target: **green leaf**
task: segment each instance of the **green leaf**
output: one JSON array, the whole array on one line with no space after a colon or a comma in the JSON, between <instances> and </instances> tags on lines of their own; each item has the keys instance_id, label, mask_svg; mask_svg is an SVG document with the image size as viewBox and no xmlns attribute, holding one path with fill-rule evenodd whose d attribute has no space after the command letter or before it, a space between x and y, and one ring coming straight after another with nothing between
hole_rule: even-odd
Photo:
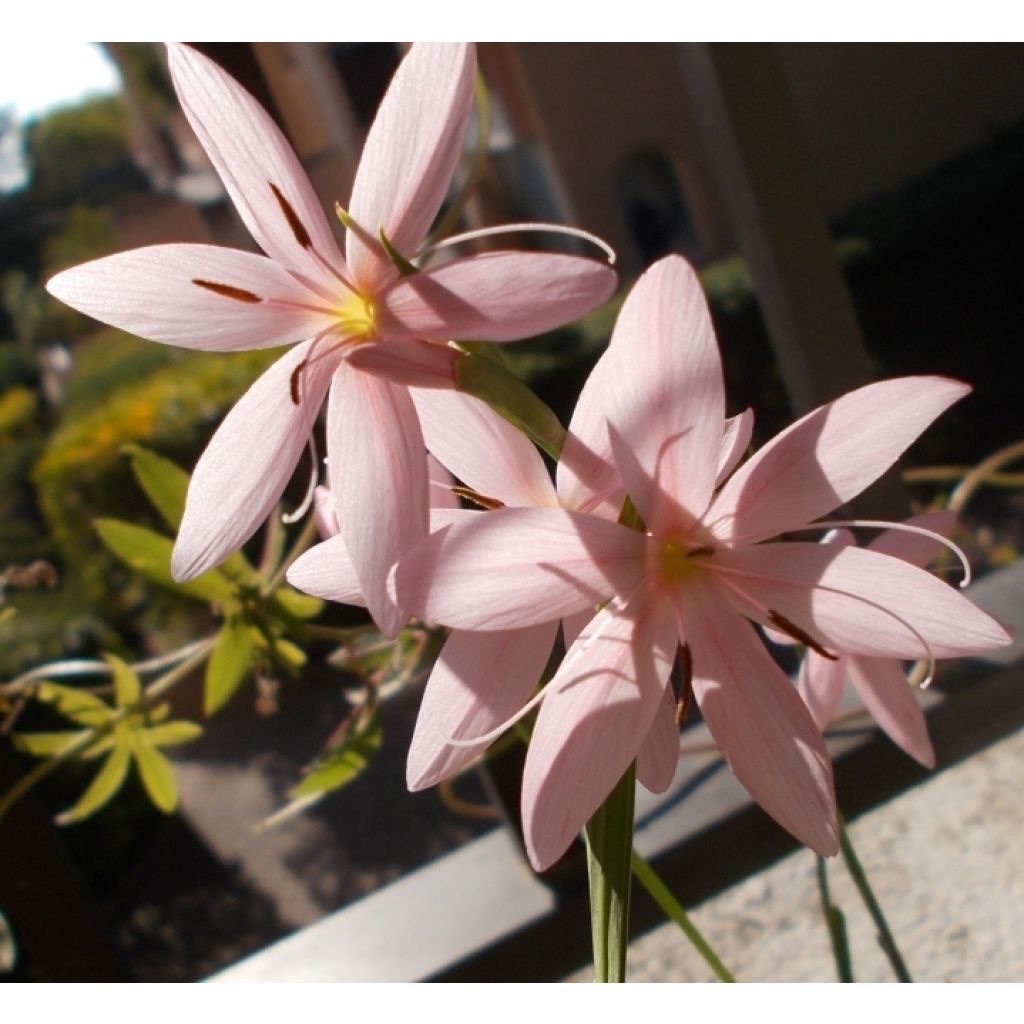
<instances>
[{"instance_id":1,"label":"green leaf","mask_svg":"<svg viewBox=\"0 0 1024 1024\"><path fill-rule=\"evenodd\" d=\"M158 747L174 746L189 742L199 737L203 731L201 726L197 723L185 720L178 720L145 729L144 733L149 742Z\"/></svg>"},{"instance_id":2,"label":"green leaf","mask_svg":"<svg viewBox=\"0 0 1024 1024\"><path fill-rule=\"evenodd\" d=\"M36 757L52 757L59 753L65 748L82 737L86 733L82 732L61 731L63 732L46 732L13 734L11 738L16 749L23 753Z\"/></svg>"},{"instance_id":3,"label":"green leaf","mask_svg":"<svg viewBox=\"0 0 1024 1024\"><path fill-rule=\"evenodd\" d=\"M374 715L364 728L356 731L339 747L322 757L309 773L290 793L293 798L329 792L340 788L355 779L366 767L371 757L379 750L382 739L382 732L378 718Z\"/></svg>"},{"instance_id":4,"label":"green leaf","mask_svg":"<svg viewBox=\"0 0 1024 1024\"><path fill-rule=\"evenodd\" d=\"M120 708L127 708L137 703L141 697L142 689L140 681L135 671L122 660L111 654L103 654L104 658L112 668L116 704Z\"/></svg>"},{"instance_id":5,"label":"green leaf","mask_svg":"<svg viewBox=\"0 0 1024 1024\"><path fill-rule=\"evenodd\" d=\"M110 801L120 788L126 776L130 761L130 752L126 744L117 744L89 786L75 805L55 818L57 824L64 825L83 820L97 811Z\"/></svg>"},{"instance_id":6,"label":"green leaf","mask_svg":"<svg viewBox=\"0 0 1024 1024\"><path fill-rule=\"evenodd\" d=\"M70 687L44 681L36 690L36 696L39 701L50 704L57 713L81 726L93 728L104 725L109 719L113 710L96 696Z\"/></svg>"},{"instance_id":7,"label":"green leaf","mask_svg":"<svg viewBox=\"0 0 1024 1024\"><path fill-rule=\"evenodd\" d=\"M286 639L277 637L273 641L271 653L274 659L290 671L296 673L306 664L307 656L303 650L296 644Z\"/></svg>"},{"instance_id":8,"label":"green leaf","mask_svg":"<svg viewBox=\"0 0 1024 1024\"><path fill-rule=\"evenodd\" d=\"M170 762L149 740L145 733L136 732L131 735L132 752L144 786L154 805L164 813L171 814L178 806L178 788Z\"/></svg>"},{"instance_id":9,"label":"green leaf","mask_svg":"<svg viewBox=\"0 0 1024 1024\"><path fill-rule=\"evenodd\" d=\"M94 525L103 543L126 564L154 582L178 593L204 601L224 602L233 598L234 589L219 569L212 569L186 584L173 581L170 571L170 564L173 541L145 528L114 519L97 519Z\"/></svg>"},{"instance_id":10,"label":"green leaf","mask_svg":"<svg viewBox=\"0 0 1024 1024\"><path fill-rule=\"evenodd\" d=\"M299 620L306 620L314 618L319 615L324 606L324 602L320 599L285 586L280 588L273 593L272 600L286 615Z\"/></svg>"},{"instance_id":11,"label":"green leaf","mask_svg":"<svg viewBox=\"0 0 1024 1024\"><path fill-rule=\"evenodd\" d=\"M205 673L204 700L204 713L209 717L227 702L237 689L251 667L254 650L252 631L246 623L237 618L227 620L220 632Z\"/></svg>"},{"instance_id":12,"label":"green leaf","mask_svg":"<svg viewBox=\"0 0 1024 1024\"><path fill-rule=\"evenodd\" d=\"M184 511L189 481L189 474L176 464L148 449L134 445L128 445L122 450L130 455L133 474L141 487L168 526L175 531L179 528Z\"/></svg>"}]
</instances>

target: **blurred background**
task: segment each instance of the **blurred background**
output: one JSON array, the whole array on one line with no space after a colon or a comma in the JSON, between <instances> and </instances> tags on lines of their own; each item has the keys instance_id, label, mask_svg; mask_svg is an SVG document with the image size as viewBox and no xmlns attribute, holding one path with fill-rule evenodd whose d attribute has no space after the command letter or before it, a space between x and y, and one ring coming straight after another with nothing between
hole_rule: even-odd
<instances>
[{"instance_id":1,"label":"blurred background","mask_svg":"<svg viewBox=\"0 0 1024 1024\"><path fill-rule=\"evenodd\" d=\"M621 297L634 277L659 256L680 251L700 268L721 340L733 413L754 407L758 445L806 409L868 379L907 373L941 373L969 381L975 390L912 449L889 499L923 508L949 491L969 466L1021 438L1024 307L1019 240L1024 236L1024 44L811 44L735 45L490 43L477 50L489 91L491 126L476 173L477 125L470 129L456 190L475 172L477 185L461 216L464 227L541 220L577 225L604 238L617 250L621 295L582 323L509 349L514 368L567 420L580 385L606 342ZM100 516L153 521L122 452L141 444L190 467L226 411L276 353L212 355L163 347L96 324L48 297L42 285L57 270L108 253L172 240L255 248L176 103L161 45L142 43L80 44L73 57L13 39L52 92L33 92L28 73L9 59L0 98L0 568L42 561L53 568L52 588L7 589L6 603L18 613L0 624L0 681L47 660L115 652L158 655L200 634L208 611L139 580L102 549L91 523ZM183 813L169 820L129 791L95 817L56 835L47 823L89 775L50 780L31 802L39 846L32 855L51 880L52 907L35 909L77 949L73 956L38 939L20 977L199 979L496 826L485 785L470 777L455 793L408 795L402 763L417 705L416 685L397 694L381 754L366 777L280 831L252 836L251 825L272 812L347 708L343 677L326 667L271 695L246 688L179 757ZM366 130L404 49L393 43L194 43L244 84L283 127L327 208L346 201ZM1020 486L982 491L965 512L964 543L980 571L1014 562L1021 544ZM4 748L3 777L14 778L31 762ZM521 236L513 243L558 248L559 236ZM198 696L185 694L175 707L200 718ZM11 843L11 820L0 826L0 851ZM0 912L26 897L0 892Z\"/></svg>"}]
</instances>

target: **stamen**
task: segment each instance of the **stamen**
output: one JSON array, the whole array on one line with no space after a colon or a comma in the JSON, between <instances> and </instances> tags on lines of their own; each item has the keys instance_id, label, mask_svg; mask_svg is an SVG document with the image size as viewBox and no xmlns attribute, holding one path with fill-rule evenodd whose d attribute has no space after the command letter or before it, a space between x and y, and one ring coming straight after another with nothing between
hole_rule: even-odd
<instances>
[{"instance_id":1,"label":"stamen","mask_svg":"<svg viewBox=\"0 0 1024 1024\"><path fill-rule=\"evenodd\" d=\"M678 728L683 728L693 696L693 671L692 656L688 643L682 643L680 647L680 661L682 680L680 694L676 704L675 719Z\"/></svg>"},{"instance_id":2,"label":"stamen","mask_svg":"<svg viewBox=\"0 0 1024 1024\"><path fill-rule=\"evenodd\" d=\"M318 454L314 435L310 431L307 448L311 461L311 472L306 494L298 507L290 513L284 513L281 517L283 523L290 525L296 522L306 515L312 505L319 480L318 467ZM301 369L302 363L297 369Z\"/></svg>"},{"instance_id":3,"label":"stamen","mask_svg":"<svg viewBox=\"0 0 1024 1024\"><path fill-rule=\"evenodd\" d=\"M499 500L483 495L469 487L458 485L453 485L450 489L454 494L471 502L487 510L493 510L505 507L504 503Z\"/></svg>"},{"instance_id":4,"label":"stamen","mask_svg":"<svg viewBox=\"0 0 1024 1024\"><path fill-rule=\"evenodd\" d=\"M346 230L356 235L368 248L379 253L383 251L380 241L376 238L366 229L351 217L349 213L343 208L339 202L335 202L335 211L338 218Z\"/></svg>"},{"instance_id":5,"label":"stamen","mask_svg":"<svg viewBox=\"0 0 1024 1024\"><path fill-rule=\"evenodd\" d=\"M192 279L191 283L224 297L247 303L259 303L264 300L258 295L248 290L225 284L199 279Z\"/></svg>"},{"instance_id":6,"label":"stamen","mask_svg":"<svg viewBox=\"0 0 1024 1024\"><path fill-rule=\"evenodd\" d=\"M312 249L312 241L308 232L291 205L274 183L268 183L297 242L304 249Z\"/></svg>"},{"instance_id":7,"label":"stamen","mask_svg":"<svg viewBox=\"0 0 1024 1024\"><path fill-rule=\"evenodd\" d=\"M294 405L298 406L300 403L299 379L303 370L307 364L307 360L303 360L293 369L289 383L291 400Z\"/></svg>"},{"instance_id":8,"label":"stamen","mask_svg":"<svg viewBox=\"0 0 1024 1024\"><path fill-rule=\"evenodd\" d=\"M332 324L315 335L310 344L306 356L292 371L289 381L289 388L292 403L298 406L301 401L300 383L302 374L305 369L336 350L331 348L319 354L315 354L320 342L331 333L342 335L338 325Z\"/></svg>"},{"instance_id":9,"label":"stamen","mask_svg":"<svg viewBox=\"0 0 1024 1024\"><path fill-rule=\"evenodd\" d=\"M425 256L442 248L483 237L526 231L548 232L567 235L587 241L603 251L610 265L614 265L617 257L615 251L604 241L597 236L582 229L542 222L525 222L478 229L455 235L426 247L416 254L417 258Z\"/></svg>"},{"instance_id":10,"label":"stamen","mask_svg":"<svg viewBox=\"0 0 1024 1024\"><path fill-rule=\"evenodd\" d=\"M912 533L930 538L940 543L957 556L963 568L964 576L958 586L962 589L969 585L972 578L970 565L966 554L956 543L939 533L913 524L859 519L841 520L821 521L809 524L805 527L790 531L795 533L824 528L845 527L893 530Z\"/></svg>"},{"instance_id":11,"label":"stamen","mask_svg":"<svg viewBox=\"0 0 1024 1024\"><path fill-rule=\"evenodd\" d=\"M774 626L794 639L829 660L838 661L838 656L828 651L810 635L775 610L770 609L767 615Z\"/></svg>"}]
</instances>

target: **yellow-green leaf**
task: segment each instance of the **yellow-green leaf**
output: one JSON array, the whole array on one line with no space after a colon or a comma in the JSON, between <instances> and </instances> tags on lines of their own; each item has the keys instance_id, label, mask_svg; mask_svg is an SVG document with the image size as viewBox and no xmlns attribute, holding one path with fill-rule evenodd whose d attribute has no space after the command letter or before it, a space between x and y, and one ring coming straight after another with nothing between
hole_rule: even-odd
<instances>
[{"instance_id":1,"label":"yellow-green leaf","mask_svg":"<svg viewBox=\"0 0 1024 1024\"><path fill-rule=\"evenodd\" d=\"M304 666L307 660L307 656L303 650L291 641L281 638L276 638L273 643L273 656L282 664L292 672L296 672Z\"/></svg>"},{"instance_id":2,"label":"yellow-green leaf","mask_svg":"<svg viewBox=\"0 0 1024 1024\"><path fill-rule=\"evenodd\" d=\"M324 603L321 599L299 592L284 585L273 593L273 601L288 615L299 620L307 620L315 617L322 611Z\"/></svg>"},{"instance_id":3,"label":"yellow-green leaf","mask_svg":"<svg viewBox=\"0 0 1024 1024\"><path fill-rule=\"evenodd\" d=\"M132 751L144 786L154 805L165 813L171 813L176 809L178 802L178 789L171 765L167 758L157 750L144 733L136 732L131 737Z\"/></svg>"},{"instance_id":4,"label":"yellow-green leaf","mask_svg":"<svg viewBox=\"0 0 1024 1024\"><path fill-rule=\"evenodd\" d=\"M201 600L222 602L233 598L233 588L225 576L217 569L213 569L186 583L179 583L173 580L170 571L170 563L173 544L171 540L145 528L113 519L97 519L94 524L103 543L126 564L157 584L187 596Z\"/></svg>"},{"instance_id":5,"label":"yellow-green leaf","mask_svg":"<svg viewBox=\"0 0 1024 1024\"><path fill-rule=\"evenodd\" d=\"M85 735L85 731L74 732L68 731L60 732L46 732L13 734L11 738L16 749L23 753L37 757L52 757Z\"/></svg>"},{"instance_id":6,"label":"yellow-green leaf","mask_svg":"<svg viewBox=\"0 0 1024 1024\"><path fill-rule=\"evenodd\" d=\"M229 619L222 628L206 669L204 693L204 712L209 716L225 704L234 693L251 667L254 648L252 630L240 619Z\"/></svg>"},{"instance_id":7,"label":"yellow-green leaf","mask_svg":"<svg viewBox=\"0 0 1024 1024\"><path fill-rule=\"evenodd\" d=\"M76 689L59 684L44 682L36 689L36 697L41 702L50 704L56 712L81 726L90 727L100 727L108 721L113 710L96 696Z\"/></svg>"},{"instance_id":8,"label":"yellow-green leaf","mask_svg":"<svg viewBox=\"0 0 1024 1024\"><path fill-rule=\"evenodd\" d=\"M178 745L189 742L199 737L202 733L202 728L199 724L184 720L176 720L143 730L146 737L155 747L162 747Z\"/></svg>"},{"instance_id":9,"label":"yellow-green leaf","mask_svg":"<svg viewBox=\"0 0 1024 1024\"><path fill-rule=\"evenodd\" d=\"M58 824L63 825L80 821L90 816L110 801L120 788L126 776L130 760L130 752L126 745L120 744L115 747L89 786L75 805L55 818Z\"/></svg>"},{"instance_id":10,"label":"yellow-green leaf","mask_svg":"<svg viewBox=\"0 0 1024 1024\"><path fill-rule=\"evenodd\" d=\"M180 525L184 510L189 480L188 473L173 462L141 446L129 445L123 450L130 455L133 474L151 502L169 527L176 531Z\"/></svg>"},{"instance_id":11,"label":"yellow-green leaf","mask_svg":"<svg viewBox=\"0 0 1024 1024\"><path fill-rule=\"evenodd\" d=\"M111 667L113 676L115 699L118 708L126 708L138 702L141 696L141 683L134 670L119 658L111 654L104 654L105 659Z\"/></svg>"},{"instance_id":12,"label":"yellow-green leaf","mask_svg":"<svg viewBox=\"0 0 1024 1024\"><path fill-rule=\"evenodd\" d=\"M290 793L293 798L333 791L349 783L363 771L371 758L380 749L382 734L379 722L375 716L365 728L349 736L341 746L322 757L305 778Z\"/></svg>"}]
</instances>

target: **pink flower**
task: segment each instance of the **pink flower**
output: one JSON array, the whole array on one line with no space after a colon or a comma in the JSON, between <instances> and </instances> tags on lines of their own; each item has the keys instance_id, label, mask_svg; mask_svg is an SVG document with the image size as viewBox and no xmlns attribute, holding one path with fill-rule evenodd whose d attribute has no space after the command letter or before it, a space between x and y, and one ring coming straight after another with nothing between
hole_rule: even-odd
<instances>
[{"instance_id":1,"label":"pink flower","mask_svg":"<svg viewBox=\"0 0 1024 1024\"><path fill-rule=\"evenodd\" d=\"M659 770L670 777L678 754L668 677L680 644L703 716L730 766L757 802L794 835L822 854L837 851L837 831L831 771L822 739L804 704L746 619L780 628L819 648L878 658L951 657L1006 644L1005 630L952 589L909 563L874 551L798 542L761 543L783 532L799 530L854 496L883 472L935 417L969 390L964 384L939 378L907 378L870 385L812 412L776 438L720 485L724 406L721 363L706 305L691 267L672 256L651 267L630 293L597 373L614 461L647 528L644 533L592 515L557 509L502 509L452 524L405 553L393 574L394 592L403 608L460 629L506 630L599 608L548 686L535 725L526 764L522 799L526 844L532 863L541 871L558 858L650 738Z\"/></svg>"},{"instance_id":2,"label":"pink flower","mask_svg":"<svg viewBox=\"0 0 1024 1024\"><path fill-rule=\"evenodd\" d=\"M807 705L818 728L823 732L836 716L847 678L851 681L865 707L893 741L927 768L935 768L935 754L928 736L924 714L907 679L902 660L840 654L827 656L808 647L802 660L798 677L799 692ZM870 550L895 557L924 568L943 547L938 539L900 530L890 530L880 535L866 547ZM914 516L905 525L932 531L940 536L948 536L955 522L955 512L939 511ZM844 547L854 544L853 535L846 530L836 530L825 537L825 542ZM769 637L775 642L792 643L792 639L772 630Z\"/></svg>"},{"instance_id":3,"label":"pink flower","mask_svg":"<svg viewBox=\"0 0 1024 1024\"><path fill-rule=\"evenodd\" d=\"M453 338L505 341L541 332L581 316L609 296L616 278L608 267L584 259L556 254L497 252L461 259L402 278L377 235L381 233L403 257L413 259L448 190L472 104L476 54L469 44L416 45L400 65L366 140L349 205L350 224L343 256L311 185L281 131L253 98L215 64L184 45L170 47L170 69L183 109L242 218L266 256L203 245L159 245L115 255L63 272L47 284L53 295L100 320L163 343L220 352L298 343L253 385L225 419L196 466L171 566L176 579L190 579L219 562L251 536L276 504L305 447L322 402L328 397L327 434L331 488L359 579L372 614L385 634L394 635L403 619L386 592L386 572L406 545L427 533L427 474L421 433L406 382L446 383L456 353L444 343Z\"/></svg>"}]
</instances>

